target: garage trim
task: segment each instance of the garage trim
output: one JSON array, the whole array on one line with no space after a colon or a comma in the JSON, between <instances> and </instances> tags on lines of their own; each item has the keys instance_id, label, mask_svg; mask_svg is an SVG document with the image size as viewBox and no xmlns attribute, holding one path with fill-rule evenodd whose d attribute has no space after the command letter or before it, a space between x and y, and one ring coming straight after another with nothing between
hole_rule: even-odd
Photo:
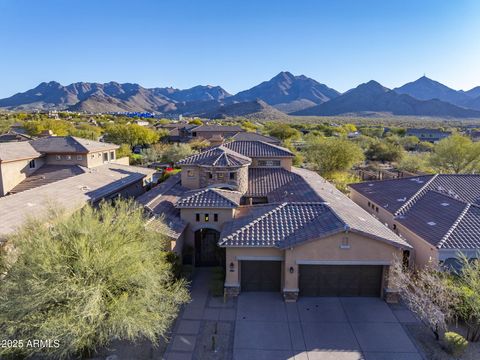
<instances>
[{"instance_id":1,"label":"garage trim","mask_svg":"<svg viewBox=\"0 0 480 360\"><path fill-rule=\"evenodd\" d=\"M299 265L391 265L391 262L387 261L380 260L376 261L377 260L370 261L348 260L296 260L296 264Z\"/></svg>"},{"instance_id":2,"label":"garage trim","mask_svg":"<svg viewBox=\"0 0 480 360\"><path fill-rule=\"evenodd\" d=\"M241 261L283 261L284 259L283 257L279 256L236 256L236 260Z\"/></svg>"}]
</instances>

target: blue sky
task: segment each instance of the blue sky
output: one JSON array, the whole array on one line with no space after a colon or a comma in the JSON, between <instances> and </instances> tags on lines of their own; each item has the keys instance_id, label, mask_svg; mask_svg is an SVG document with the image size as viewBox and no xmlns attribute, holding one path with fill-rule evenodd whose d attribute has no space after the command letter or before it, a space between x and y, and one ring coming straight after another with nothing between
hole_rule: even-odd
<instances>
[{"instance_id":1,"label":"blue sky","mask_svg":"<svg viewBox=\"0 0 480 360\"><path fill-rule=\"evenodd\" d=\"M341 92L373 78L388 87L397 87L424 74L456 89L467 89L480 85L480 0L264 0L168 0L40 0L0 0L0 98L34 87L42 81L56 80L64 84L79 81L104 82L110 81L135 82L147 87L166 86L185 88L200 84L220 85L232 93L251 87L283 70L307 75Z\"/></svg>"}]
</instances>

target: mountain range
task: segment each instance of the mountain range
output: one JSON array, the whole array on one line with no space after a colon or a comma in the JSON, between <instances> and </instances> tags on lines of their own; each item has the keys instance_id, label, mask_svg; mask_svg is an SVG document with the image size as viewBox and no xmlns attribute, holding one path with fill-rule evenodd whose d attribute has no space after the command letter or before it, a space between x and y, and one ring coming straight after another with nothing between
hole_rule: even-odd
<instances>
[{"instance_id":1,"label":"mountain range","mask_svg":"<svg viewBox=\"0 0 480 360\"><path fill-rule=\"evenodd\" d=\"M175 114L192 115L211 118L221 118L239 116L258 118L282 118L288 115L303 116L321 116L375 112L402 115L429 116L459 118L480 117L480 86L467 91L457 91L424 76L415 81L394 89L389 89L372 80L342 94L326 85L303 75L296 76L288 72L282 72L271 79L253 87L233 95L219 86L198 86L182 90L170 87L160 88L145 88L137 84L111 82L103 84L97 83L79 82L64 86L57 82L44 82L32 89L0 100L0 108L17 111L48 110L67 110L93 113L106 112L155 112L166 116Z\"/></svg>"}]
</instances>

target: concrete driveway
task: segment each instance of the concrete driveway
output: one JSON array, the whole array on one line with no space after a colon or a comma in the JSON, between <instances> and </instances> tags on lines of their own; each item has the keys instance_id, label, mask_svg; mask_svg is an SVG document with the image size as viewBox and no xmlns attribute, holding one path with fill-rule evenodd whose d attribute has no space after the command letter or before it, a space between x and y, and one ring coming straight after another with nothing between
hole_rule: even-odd
<instances>
[{"instance_id":1,"label":"concrete driveway","mask_svg":"<svg viewBox=\"0 0 480 360\"><path fill-rule=\"evenodd\" d=\"M284 303L280 295L276 293L242 293L238 299L234 338L233 353L234 360L252 359L265 360L276 359L314 360L318 359L333 360L421 360L422 358L395 315L386 303L378 298L300 298L297 303Z\"/></svg>"}]
</instances>

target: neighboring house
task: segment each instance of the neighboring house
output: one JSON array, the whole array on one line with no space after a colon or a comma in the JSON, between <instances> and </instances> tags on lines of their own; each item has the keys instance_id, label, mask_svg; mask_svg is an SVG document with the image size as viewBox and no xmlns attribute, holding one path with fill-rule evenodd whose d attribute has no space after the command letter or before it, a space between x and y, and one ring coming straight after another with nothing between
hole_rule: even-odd
<instances>
[{"instance_id":1,"label":"neighboring house","mask_svg":"<svg viewBox=\"0 0 480 360\"><path fill-rule=\"evenodd\" d=\"M441 140L450 136L451 136L452 133L436 129L430 129L426 128L420 129L416 128L406 129L406 136L415 136L421 141L436 143Z\"/></svg>"},{"instance_id":2,"label":"neighboring house","mask_svg":"<svg viewBox=\"0 0 480 360\"><path fill-rule=\"evenodd\" d=\"M476 130L470 132L467 134L471 137L472 141L476 142L480 141L480 131Z\"/></svg>"},{"instance_id":3,"label":"neighboring house","mask_svg":"<svg viewBox=\"0 0 480 360\"><path fill-rule=\"evenodd\" d=\"M240 132L245 132L241 127L236 125L232 126L214 125L201 125L189 130L193 138L209 140L213 138L217 139L219 138L224 139L229 138L235 135Z\"/></svg>"},{"instance_id":4,"label":"neighboring house","mask_svg":"<svg viewBox=\"0 0 480 360\"><path fill-rule=\"evenodd\" d=\"M30 177L44 166L42 177L48 177L47 170L53 173L58 170L64 171L68 167L72 169L81 167L89 169L116 160L116 154L117 145L78 138L70 136L59 137L55 136L48 136L25 142L18 142L0 143L0 196L4 196L13 191L23 182L27 182L31 181Z\"/></svg>"},{"instance_id":5,"label":"neighboring house","mask_svg":"<svg viewBox=\"0 0 480 360\"><path fill-rule=\"evenodd\" d=\"M423 266L430 263L437 264L452 264L460 252L470 258L476 258L480 247L480 175L470 175L438 174L391 180L367 182L350 185L351 193L351 199L368 211L413 246L413 252L411 256L417 266Z\"/></svg>"},{"instance_id":6,"label":"neighboring house","mask_svg":"<svg viewBox=\"0 0 480 360\"><path fill-rule=\"evenodd\" d=\"M129 166L127 158L116 159L116 145L67 136L68 137L48 137L25 142L0 143L0 188L2 197L0 197L0 243L4 240L30 217L46 215L50 206L61 207L67 211L74 211L87 203L96 204L103 199L110 199L118 196L135 197L145 192L152 181L155 170Z\"/></svg>"},{"instance_id":7,"label":"neighboring house","mask_svg":"<svg viewBox=\"0 0 480 360\"><path fill-rule=\"evenodd\" d=\"M230 139L237 141L260 141L273 144L275 145L279 145L282 143L279 139L254 132L240 132L236 134Z\"/></svg>"},{"instance_id":8,"label":"neighboring house","mask_svg":"<svg viewBox=\"0 0 480 360\"><path fill-rule=\"evenodd\" d=\"M261 141L232 141L186 158L177 163L183 171L136 199L151 213L150 225L169 236L172 249L183 256L184 262L190 262L197 266L224 265L226 270L225 293L234 297L242 291L273 291L281 293L287 301L296 300L298 296L381 296L393 301L395 292L389 285L389 267L395 257L402 258L404 250L411 250L410 245L352 201L315 172L292 167L293 154L287 149Z\"/></svg>"},{"instance_id":9,"label":"neighboring house","mask_svg":"<svg viewBox=\"0 0 480 360\"><path fill-rule=\"evenodd\" d=\"M32 137L22 133L18 133L13 130L11 130L6 133L0 135L0 143L10 142L29 141L33 139Z\"/></svg>"}]
</instances>

